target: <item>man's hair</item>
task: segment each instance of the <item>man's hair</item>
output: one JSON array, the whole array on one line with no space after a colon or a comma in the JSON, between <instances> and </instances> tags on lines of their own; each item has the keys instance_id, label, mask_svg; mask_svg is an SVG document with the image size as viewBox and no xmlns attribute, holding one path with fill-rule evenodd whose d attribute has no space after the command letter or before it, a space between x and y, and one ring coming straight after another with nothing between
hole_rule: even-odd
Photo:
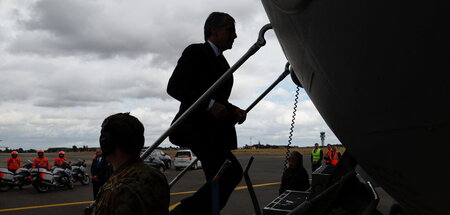
<instances>
[{"instance_id":1,"label":"man's hair","mask_svg":"<svg viewBox=\"0 0 450 215\"><path fill-rule=\"evenodd\" d=\"M208 17L205 22L204 29L204 36L205 42L209 36L211 36L213 27L218 28L224 27L226 25L230 23L233 23L234 25L235 21L234 18L228 14L223 12L212 12Z\"/></svg>"},{"instance_id":2,"label":"man's hair","mask_svg":"<svg viewBox=\"0 0 450 215\"><path fill-rule=\"evenodd\" d=\"M303 166L303 156L300 152L296 151L292 151L290 152L290 156L291 156L295 159L297 163L297 167Z\"/></svg>"},{"instance_id":3,"label":"man's hair","mask_svg":"<svg viewBox=\"0 0 450 215\"><path fill-rule=\"evenodd\" d=\"M142 123L135 117L127 113L117 113L106 118L102 124L102 135L106 140L106 144L113 148L118 147L124 151L128 153L139 153L143 147L145 142L144 131L144 127Z\"/></svg>"}]
</instances>

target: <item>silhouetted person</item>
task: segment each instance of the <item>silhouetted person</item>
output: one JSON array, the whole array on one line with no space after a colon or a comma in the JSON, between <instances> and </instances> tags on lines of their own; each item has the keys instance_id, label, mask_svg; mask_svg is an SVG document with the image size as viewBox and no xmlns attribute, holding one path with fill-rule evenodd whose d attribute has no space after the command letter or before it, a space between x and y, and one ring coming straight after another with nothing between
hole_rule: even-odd
<instances>
[{"instance_id":1,"label":"silhouetted person","mask_svg":"<svg viewBox=\"0 0 450 215\"><path fill-rule=\"evenodd\" d=\"M231 77L202 104L199 109L189 116L174 132L169 138L172 143L179 146L188 147L201 161L207 182L211 180L218 171L226 159L232 162L231 166L223 175L218 185L219 189L219 208L223 208L232 192L242 178L242 167L230 150L237 148L237 142L235 124L245 122L247 112L231 104L228 100L232 90L233 78ZM178 119L195 101L229 69L229 65L222 54L226 49L231 49L236 36L234 19L228 14L220 12L213 12L208 17L204 26L205 43L189 45L183 52L169 81L167 91L174 98L181 102L179 111L174 120ZM181 204L173 210L171 214L211 214L211 191L210 184L206 184L190 197L181 200Z\"/></svg>"},{"instance_id":2,"label":"silhouetted person","mask_svg":"<svg viewBox=\"0 0 450 215\"><path fill-rule=\"evenodd\" d=\"M331 144L327 144L327 150L328 150L325 156L324 155L325 164L330 165L331 165L331 159L330 159L332 151L332 147Z\"/></svg>"},{"instance_id":3,"label":"silhouetted person","mask_svg":"<svg viewBox=\"0 0 450 215\"><path fill-rule=\"evenodd\" d=\"M310 188L309 177L307 172L303 165L303 156L297 151L293 151L289 153L288 162L288 167L283 173L280 187L279 192L280 195L287 190L305 191Z\"/></svg>"},{"instance_id":4,"label":"silhouetted person","mask_svg":"<svg viewBox=\"0 0 450 215\"><path fill-rule=\"evenodd\" d=\"M151 215L167 215L169 203L169 190L167 181L164 175L158 170L143 163L139 156L145 140L144 135L144 126L138 119L128 113L118 113L107 117L102 124L100 139L100 145L103 152L104 159L113 166L114 172L111 176L101 188L97 195L97 199L93 205L93 214L100 215L121 215L128 214Z\"/></svg>"},{"instance_id":5,"label":"silhouetted person","mask_svg":"<svg viewBox=\"0 0 450 215\"><path fill-rule=\"evenodd\" d=\"M104 158L103 158L101 149L100 148L96 150L96 152L95 157L92 162L91 169L91 173L93 189L94 201L96 198L96 196L100 188L106 181L110 176L112 173L112 167L108 164Z\"/></svg>"}]
</instances>

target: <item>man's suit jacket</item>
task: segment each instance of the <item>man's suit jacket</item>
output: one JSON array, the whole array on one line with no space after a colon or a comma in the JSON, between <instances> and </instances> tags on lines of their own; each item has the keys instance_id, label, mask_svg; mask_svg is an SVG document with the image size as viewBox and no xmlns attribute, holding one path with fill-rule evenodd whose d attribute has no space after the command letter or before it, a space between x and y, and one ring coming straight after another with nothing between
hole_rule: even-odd
<instances>
[{"instance_id":1,"label":"man's suit jacket","mask_svg":"<svg viewBox=\"0 0 450 215\"><path fill-rule=\"evenodd\" d=\"M107 163L105 160L105 158L101 156L95 158L94 157L91 167L91 175L93 176L97 176L99 180L100 181L93 181L93 183L98 183L103 184L109 177L112 173L112 169ZM99 160L100 157L101 157L100 163Z\"/></svg>"},{"instance_id":2,"label":"man's suit jacket","mask_svg":"<svg viewBox=\"0 0 450 215\"><path fill-rule=\"evenodd\" d=\"M187 47L178 61L177 65L169 81L167 91L169 95L181 102L179 110L174 120L178 119L195 101L230 68L223 55L217 57L208 42L201 44L193 44ZM201 104L199 109L192 114L186 121L177 128L169 138L173 144L181 146L189 146L197 144L207 145L207 147L223 147L234 150L237 146L236 133L234 126L236 120L231 117L224 119L216 119L207 109L211 98L225 105L230 113L231 113L237 108L227 101L231 93L233 82L232 76L217 90L213 94L207 101Z\"/></svg>"}]
</instances>

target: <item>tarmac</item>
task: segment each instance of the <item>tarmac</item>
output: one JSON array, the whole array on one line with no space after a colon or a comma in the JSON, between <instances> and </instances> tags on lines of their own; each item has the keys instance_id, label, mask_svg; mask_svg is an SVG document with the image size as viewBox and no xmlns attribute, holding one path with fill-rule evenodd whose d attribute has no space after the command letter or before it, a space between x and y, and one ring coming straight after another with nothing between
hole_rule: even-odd
<instances>
[{"instance_id":1,"label":"tarmac","mask_svg":"<svg viewBox=\"0 0 450 215\"><path fill-rule=\"evenodd\" d=\"M29 214L63 215L83 214L83 210L93 201L92 185L81 185L78 181L72 191L66 188L56 189L52 189L45 193L38 193L31 185L25 186L21 191L17 187L6 192L0 192L0 214L22 215ZM255 158L249 172L250 177L261 209L278 196L278 190L285 160L285 156L281 155L259 155L253 155ZM189 170L184 177L179 180L171 189L171 194L170 207L174 207L182 199L192 194L205 183L203 172L200 168L199 170ZM226 215L255 214L251 199L244 180L243 179L231 196L226 206L220 213ZM86 160L89 170L92 160L92 153L66 153L68 160L75 161L82 159ZM392 201L382 190L377 189L381 196L388 197L381 199L379 208L382 212L386 213ZM181 171L176 171L173 167L164 172L169 182ZM252 155L248 155L244 154L237 157L244 169ZM305 166L311 178L311 168L309 155L304 155L304 162ZM34 158L35 154L21 154L22 161ZM56 153L46 153L51 162L56 157ZM0 156L0 161L5 161L9 155L2 153ZM3 163L0 167L4 167Z\"/></svg>"}]
</instances>

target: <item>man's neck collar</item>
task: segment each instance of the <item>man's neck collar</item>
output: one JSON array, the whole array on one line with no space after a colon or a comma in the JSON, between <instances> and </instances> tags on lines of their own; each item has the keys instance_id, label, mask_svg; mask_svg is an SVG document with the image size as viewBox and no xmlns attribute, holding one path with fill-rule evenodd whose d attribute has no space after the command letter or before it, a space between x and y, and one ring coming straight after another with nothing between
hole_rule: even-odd
<instances>
[{"instance_id":1,"label":"man's neck collar","mask_svg":"<svg viewBox=\"0 0 450 215\"><path fill-rule=\"evenodd\" d=\"M206 41L209 43L213 50L216 56L218 56L222 54L222 52L220 52L219 48L212 42L209 40Z\"/></svg>"},{"instance_id":2,"label":"man's neck collar","mask_svg":"<svg viewBox=\"0 0 450 215\"><path fill-rule=\"evenodd\" d=\"M114 172L119 172L124 169L128 167L136 162L141 161L140 157L133 157L135 158L131 158L115 166L113 165Z\"/></svg>"}]
</instances>

